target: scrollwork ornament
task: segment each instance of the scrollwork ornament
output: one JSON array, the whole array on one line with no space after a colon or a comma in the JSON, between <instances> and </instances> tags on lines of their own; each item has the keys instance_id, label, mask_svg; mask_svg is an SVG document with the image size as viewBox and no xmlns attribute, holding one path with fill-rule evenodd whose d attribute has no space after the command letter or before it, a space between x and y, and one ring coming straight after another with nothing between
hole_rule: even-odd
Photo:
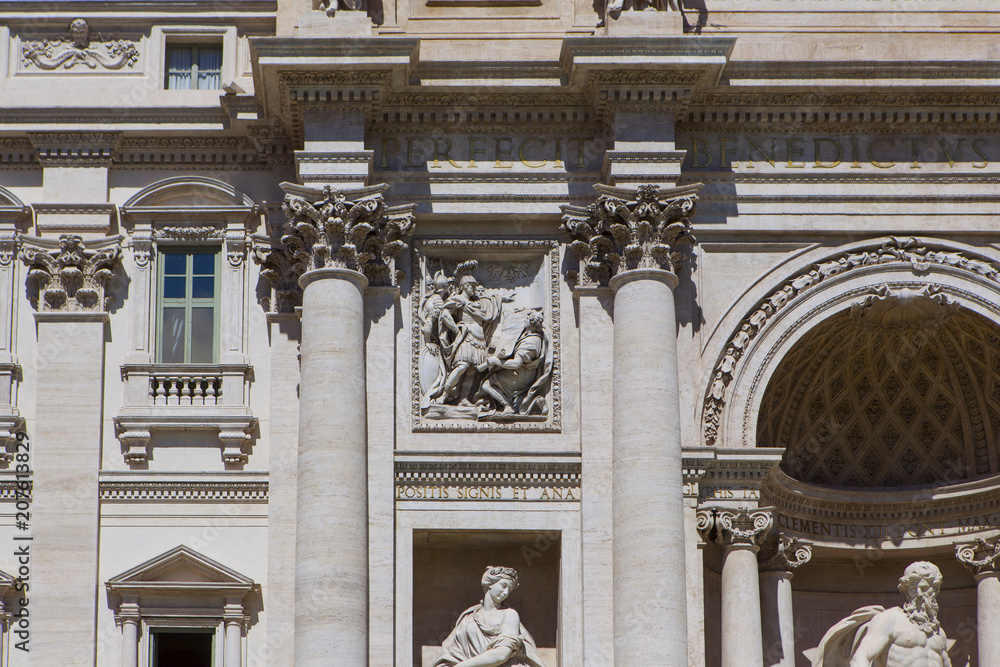
<instances>
[{"instance_id":1,"label":"scrollwork ornament","mask_svg":"<svg viewBox=\"0 0 1000 667\"><path fill-rule=\"evenodd\" d=\"M684 257L680 247L696 243L691 231L691 220L696 210L697 196L701 183L661 191L656 185L642 185L635 191L599 185L594 187L601 194L595 203L586 208L564 205L561 230L570 238L570 247L579 259L582 271L580 277L586 284L607 285L612 277L622 272L637 269L660 269L675 273L680 271Z\"/></svg>"},{"instance_id":2,"label":"scrollwork ornament","mask_svg":"<svg viewBox=\"0 0 1000 667\"><path fill-rule=\"evenodd\" d=\"M808 562L812 555L812 545L795 537L786 537L783 533L769 538L758 554L758 559L761 569L767 571L780 571L791 572Z\"/></svg>"},{"instance_id":3,"label":"scrollwork ornament","mask_svg":"<svg viewBox=\"0 0 1000 667\"><path fill-rule=\"evenodd\" d=\"M279 242L288 248L297 261L305 264L308 270L335 267L357 271L364 274L373 286L396 285L403 272L396 269L396 259L406 246L406 240L412 233L415 225L412 206L387 206L381 194L387 186L366 188L358 192L340 192L326 185L319 200L306 199L309 189L289 184L283 184L287 194L281 208L287 218ZM354 200L348 198L349 193L362 195Z\"/></svg>"},{"instance_id":4,"label":"scrollwork ornament","mask_svg":"<svg viewBox=\"0 0 1000 667\"><path fill-rule=\"evenodd\" d=\"M741 507L736 509L716 508L700 510L696 516L696 525L700 533L706 541L713 541L721 545L729 547L758 548L769 533L773 523L771 508L754 509Z\"/></svg>"},{"instance_id":5,"label":"scrollwork ornament","mask_svg":"<svg viewBox=\"0 0 1000 667\"><path fill-rule=\"evenodd\" d=\"M996 575L1000 569L1000 538L994 539L992 543L986 539L977 536L975 543L955 544L956 552L956 558L975 575Z\"/></svg>"},{"instance_id":6,"label":"scrollwork ornament","mask_svg":"<svg viewBox=\"0 0 1000 667\"><path fill-rule=\"evenodd\" d=\"M35 281L39 288L38 309L45 311L99 311L108 309L113 299L106 295L106 289L120 260L121 250L117 245L99 250L87 249L79 235L62 235L59 240L59 248L49 248L27 244L22 248L21 257L30 267L26 279Z\"/></svg>"},{"instance_id":7,"label":"scrollwork ornament","mask_svg":"<svg viewBox=\"0 0 1000 667\"><path fill-rule=\"evenodd\" d=\"M100 66L108 70L117 70L134 67L139 57L139 51L132 41L122 39L105 41L100 38L94 39L89 26L83 18L76 18L70 24L68 30L68 38L49 40L27 41L22 44L22 64L26 67L33 65L41 70L70 69L79 64L91 69L96 69Z\"/></svg>"}]
</instances>

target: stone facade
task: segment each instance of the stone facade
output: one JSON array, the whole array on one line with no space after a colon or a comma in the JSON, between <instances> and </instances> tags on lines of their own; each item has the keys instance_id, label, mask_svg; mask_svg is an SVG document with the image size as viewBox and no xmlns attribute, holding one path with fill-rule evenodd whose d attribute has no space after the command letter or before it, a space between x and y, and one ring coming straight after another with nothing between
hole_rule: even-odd
<instances>
[{"instance_id":1,"label":"stone facade","mask_svg":"<svg viewBox=\"0 0 1000 667\"><path fill-rule=\"evenodd\" d=\"M1000 667L1000 449L1000 237L995 233L1000 165L995 55L1000 9L970 0L814 0L657 0L253 0L211 3L6 3L0 19L0 496L0 662L4 665L450 667L463 661L537 667L809 667L828 630L864 606L898 607L900 575L912 562L934 575L940 624L927 638L952 641L952 666Z\"/></svg>"}]
</instances>

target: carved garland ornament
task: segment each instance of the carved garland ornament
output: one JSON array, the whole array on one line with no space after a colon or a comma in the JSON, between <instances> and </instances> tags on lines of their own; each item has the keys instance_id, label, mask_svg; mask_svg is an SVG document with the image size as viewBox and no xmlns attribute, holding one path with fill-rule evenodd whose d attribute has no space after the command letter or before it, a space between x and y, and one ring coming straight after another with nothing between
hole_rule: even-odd
<instances>
[{"instance_id":1,"label":"carved garland ornament","mask_svg":"<svg viewBox=\"0 0 1000 667\"><path fill-rule=\"evenodd\" d=\"M128 40L112 40L92 39L89 26L84 19L76 18L70 24L68 30L69 37L51 40L29 41L22 44L22 65L26 68L33 65L42 70L71 69L79 63L94 70L99 66L109 70L117 70L134 67L140 54L134 43Z\"/></svg>"},{"instance_id":2,"label":"carved garland ornament","mask_svg":"<svg viewBox=\"0 0 1000 667\"><path fill-rule=\"evenodd\" d=\"M975 543L956 544L956 558L975 575L995 575L1000 569L1000 539L996 539L991 543L986 539L977 536Z\"/></svg>"},{"instance_id":3,"label":"carved garland ornament","mask_svg":"<svg viewBox=\"0 0 1000 667\"><path fill-rule=\"evenodd\" d=\"M373 286L394 285L403 273L395 268L395 260L406 245L404 238L411 236L414 226L413 205L387 207L381 194L388 186L377 186L353 192L339 192L326 185L319 200L311 201L304 196L311 193L309 189L287 183L282 185L287 194L281 208L287 219L281 230L280 241L294 259L294 266L305 266L307 270L327 268L342 268L363 273ZM346 194L361 194L357 200L349 200Z\"/></svg>"},{"instance_id":4,"label":"carved garland ornament","mask_svg":"<svg viewBox=\"0 0 1000 667\"><path fill-rule=\"evenodd\" d=\"M719 363L706 396L703 414L704 433L707 445L714 445L717 440L721 416L726 404L726 391L733 378L733 371L749 345L776 313L801 294L831 277L859 267L895 263L908 263L918 271L926 271L933 265L958 267L1000 283L1000 275L997 268L988 262L968 257L962 253L945 249L921 246L913 236L905 240L889 237L876 246L854 250L814 265L807 271L787 281L781 287L759 302L751 315L744 320L736 334L731 338Z\"/></svg>"},{"instance_id":5,"label":"carved garland ornament","mask_svg":"<svg viewBox=\"0 0 1000 667\"><path fill-rule=\"evenodd\" d=\"M26 245L22 248L21 257L29 266L27 278L36 282L40 290L39 309L45 311L100 311L108 308L114 298L105 296L106 287L113 277L113 271L120 260L121 251L118 245L97 251L87 249L79 235L62 235L59 241L59 248L53 249Z\"/></svg>"},{"instance_id":6,"label":"carved garland ornament","mask_svg":"<svg viewBox=\"0 0 1000 667\"><path fill-rule=\"evenodd\" d=\"M762 570L767 571L779 571L790 572L807 563L812 558L812 545L795 537L786 537L783 533L773 536L767 540L758 555L758 561Z\"/></svg>"},{"instance_id":7,"label":"carved garland ornament","mask_svg":"<svg viewBox=\"0 0 1000 667\"><path fill-rule=\"evenodd\" d=\"M679 246L696 243L690 229L701 183L661 191L656 185L642 185L635 191L601 185L594 185L600 196L597 201L586 208L564 205L561 229L571 238L570 246L580 261L582 284L607 286L611 278L625 271L637 269L660 269L675 273L679 272L684 258Z\"/></svg>"},{"instance_id":8,"label":"carved garland ornament","mask_svg":"<svg viewBox=\"0 0 1000 667\"><path fill-rule=\"evenodd\" d=\"M706 541L713 541L724 546L743 548L758 548L767 536L773 524L771 508L752 509L747 507L740 507L735 509L715 508L698 510L696 517L696 528Z\"/></svg>"}]
</instances>

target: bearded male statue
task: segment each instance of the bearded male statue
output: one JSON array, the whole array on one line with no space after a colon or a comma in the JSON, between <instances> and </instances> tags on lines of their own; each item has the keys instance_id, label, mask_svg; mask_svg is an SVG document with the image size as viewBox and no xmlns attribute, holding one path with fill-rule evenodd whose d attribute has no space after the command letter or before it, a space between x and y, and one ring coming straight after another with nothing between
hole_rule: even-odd
<instances>
[{"instance_id":1,"label":"bearded male statue","mask_svg":"<svg viewBox=\"0 0 1000 667\"><path fill-rule=\"evenodd\" d=\"M904 604L887 610L880 606L863 607L831 628L823 637L818 647L803 652L813 667L952 667L948 651L955 640L948 640L938 621L938 604L936 599L943 577L936 566L925 561L919 561L907 566L897 588L906 598Z\"/></svg>"}]
</instances>

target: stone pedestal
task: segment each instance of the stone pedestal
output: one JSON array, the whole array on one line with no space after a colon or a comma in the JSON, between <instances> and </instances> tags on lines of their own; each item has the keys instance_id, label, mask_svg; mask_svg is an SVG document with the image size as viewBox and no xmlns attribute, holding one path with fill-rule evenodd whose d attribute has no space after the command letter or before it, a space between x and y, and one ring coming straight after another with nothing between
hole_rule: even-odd
<instances>
[{"instance_id":1,"label":"stone pedestal","mask_svg":"<svg viewBox=\"0 0 1000 667\"><path fill-rule=\"evenodd\" d=\"M363 667L368 664L368 590L366 420L366 386L364 344L364 290L368 281L362 273L346 269L326 268L304 273L299 282L303 288L297 512L296 563L295 664L300 667L339 665L346 667Z\"/></svg>"},{"instance_id":2,"label":"stone pedestal","mask_svg":"<svg viewBox=\"0 0 1000 667\"><path fill-rule=\"evenodd\" d=\"M609 12L605 19L603 33L611 37L654 37L683 35L683 19L679 11L635 10L630 9L617 12Z\"/></svg>"},{"instance_id":3,"label":"stone pedestal","mask_svg":"<svg viewBox=\"0 0 1000 667\"><path fill-rule=\"evenodd\" d=\"M673 287L678 283L675 274L659 269L638 269L617 274L609 283L614 292L613 441L613 541L615 664L622 666L647 665L687 665L686 595L681 450Z\"/></svg>"},{"instance_id":4,"label":"stone pedestal","mask_svg":"<svg viewBox=\"0 0 1000 667\"><path fill-rule=\"evenodd\" d=\"M353 38L371 38L373 34L373 25L372 20L365 11L336 11L333 16L328 16L325 10L316 10L303 13L299 19L296 33L296 37L330 37Z\"/></svg>"},{"instance_id":5,"label":"stone pedestal","mask_svg":"<svg viewBox=\"0 0 1000 667\"><path fill-rule=\"evenodd\" d=\"M31 588L32 663L65 667L92 667L96 641L93 617L97 584L98 527L99 523L98 472L100 458L106 312L36 312L38 338L35 430L30 432L34 474L31 532L34 541L14 544L30 546L32 557Z\"/></svg>"}]
</instances>

